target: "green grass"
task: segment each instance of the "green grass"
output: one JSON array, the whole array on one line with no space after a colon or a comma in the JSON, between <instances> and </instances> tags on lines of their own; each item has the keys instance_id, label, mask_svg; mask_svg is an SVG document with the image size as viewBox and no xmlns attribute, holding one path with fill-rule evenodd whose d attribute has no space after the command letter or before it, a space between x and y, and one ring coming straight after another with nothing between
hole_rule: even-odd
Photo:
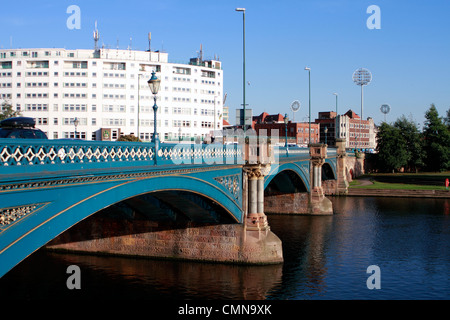
<instances>
[{"instance_id":1,"label":"green grass","mask_svg":"<svg viewBox=\"0 0 450 320\"><path fill-rule=\"evenodd\" d=\"M444 185L440 186L426 185L411 184L395 183L390 183L380 182L372 179L373 184L369 185L360 185L360 180L353 180L349 186L350 188L367 189L386 189L399 190L397 189L406 190L446 190Z\"/></svg>"}]
</instances>

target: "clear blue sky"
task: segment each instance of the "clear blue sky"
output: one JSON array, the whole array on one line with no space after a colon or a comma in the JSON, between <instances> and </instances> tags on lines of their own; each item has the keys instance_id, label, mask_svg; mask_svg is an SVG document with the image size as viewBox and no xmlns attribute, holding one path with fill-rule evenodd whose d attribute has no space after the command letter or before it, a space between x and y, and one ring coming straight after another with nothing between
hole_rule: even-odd
<instances>
[{"instance_id":1,"label":"clear blue sky","mask_svg":"<svg viewBox=\"0 0 450 320\"><path fill-rule=\"evenodd\" d=\"M131 44L133 49L144 50L148 48L147 34L152 31L152 49L167 51L171 62L188 62L189 58L196 56L201 43L205 58L221 57L224 71L224 90L228 95L226 103L230 108L231 122L234 123L235 110L242 102L242 13L235 12L236 7L246 7L246 54L247 102L256 115L264 111L271 113L288 113L291 118L290 103L295 100L301 101L301 109L295 115L295 120L303 120L308 114L308 75L305 66L311 67L312 119L316 118L318 111L335 110L335 92L339 93L338 110L342 114L350 108L360 114L360 88L352 82L352 73L359 67L369 68L373 75L373 81L364 88L364 118L371 115L377 124L384 119L379 107L386 103L392 106L386 120L393 121L403 114L412 117L417 122L423 123L425 112L433 102L442 117L450 106L450 1L446 0L291 0L270 1L266 0L175 0L115 1L55 0L25 1L18 0L4 2L0 14L0 45L4 48L62 47L70 49L93 48L92 32L97 19L101 45L126 49ZM71 15L65 12L70 5L78 5L81 11L81 29L67 29L66 21ZM377 5L380 9L381 29L367 29L366 22L371 15L365 12L370 5Z\"/></svg>"}]
</instances>

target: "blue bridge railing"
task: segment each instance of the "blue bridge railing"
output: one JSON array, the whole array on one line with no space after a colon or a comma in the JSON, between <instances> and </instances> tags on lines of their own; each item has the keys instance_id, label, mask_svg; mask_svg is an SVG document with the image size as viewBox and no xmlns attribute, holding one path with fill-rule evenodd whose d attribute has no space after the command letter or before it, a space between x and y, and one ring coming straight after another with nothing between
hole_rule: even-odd
<instances>
[{"instance_id":1,"label":"blue bridge railing","mask_svg":"<svg viewBox=\"0 0 450 320\"><path fill-rule=\"evenodd\" d=\"M238 145L206 144L169 144L161 143L155 151L155 143L131 142L116 142L69 140L7 139L1 139L0 152L0 176L22 173L34 173L46 171L58 171L120 167L183 165L210 165L243 164L243 156L242 147Z\"/></svg>"}]
</instances>

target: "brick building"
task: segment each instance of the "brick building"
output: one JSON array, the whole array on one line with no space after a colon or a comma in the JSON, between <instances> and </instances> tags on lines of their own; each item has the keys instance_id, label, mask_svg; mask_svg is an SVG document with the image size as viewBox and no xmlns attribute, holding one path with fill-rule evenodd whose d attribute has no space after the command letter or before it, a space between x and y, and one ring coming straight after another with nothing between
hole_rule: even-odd
<instances>
[{"instance_id":1,"label":"brick building","mask_svg":"<svg viewBox=\"0 0 450 320\"><path fill-rule=\"evenodd\" d=\"M280 143L284 143L286 134L286 126L284 122L284 116L280 114L270 115L264 111L261 115L253 117L252 128L259 134L260 129L267 129L267 136L272 136L272 130L278 130L279 140ZM309 122L295 122L289 121L287 125L287 131L288 143L306 147L309 141ZM319 124L311 123L311 143L319 143Z\"/></svg>"},{"instance_id":2,"label":"brick building","mask_svg":"<svg viewBox=\"0 0 450 320\"><path fill-rule=\"evenodd\" d=\"M326 141L329 146L335 146L335 137L346 139L346 148L350 149L359 148L357 149L370 150L375 149L376 145L376 130L373 119L369 117L365 120L361 119L359 115L349 109L344 115L337 115L336 112L319 112L319 117L315 119L315 123L320 124L320 142L325 144L325 127L328 128Z\"/></svg>"}]
</instances>

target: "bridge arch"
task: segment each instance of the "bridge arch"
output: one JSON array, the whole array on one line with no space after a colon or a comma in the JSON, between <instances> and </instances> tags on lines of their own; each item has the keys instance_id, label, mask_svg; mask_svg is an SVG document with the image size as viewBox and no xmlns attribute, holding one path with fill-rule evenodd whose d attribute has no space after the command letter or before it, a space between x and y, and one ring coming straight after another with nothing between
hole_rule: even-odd
<instances>
[{"instance_id":1,"label":"bridge arch","mask_svg":"<svg viewBox=\"0 0 450 320\"><path fill-rule=\"evenodd\" d=\"M332 163L327 161L322 165L322 180L336 180L336 172L334 167Z\"/></svg>"},{"instance_id":2,"label":"bridge arch","mask_svg":"<svg viewBox=\"0 0 450 320\"><path fill-rule=\"evenodd\" d=\"M46 195L50 201L40 209L36 214L32 214L4 232L9 241L9 245L0 248L0 255L2 259L0 266L0 277L25 258L55 238L81 221L111 205L141 195L166 191L174 191L189 192L200 195L205 198L209 199L225 210L236 223L242 222L242 209L237 201L231 196L212 183L198 177L179 175L168 175L129 180L122 180L104 183L88 184L72 187L44 189Z\"/></svg>"},{"instance_id":3,"label":"bridge arch","mask_svg":"<svg viewBox=\"0 0 450 320\"><path fill-rule=\"evenodd\" d=\"M297 192L309 192L310 188L309 177L308 169L309 171L309 166L302 166L295 163L285 163L277 165L273 165L269 174L265 178L264 189L270 192L267 188L271 186L271 183L276 181L276 179L285 178L290 179L291 183L297 188Z\"/></svg>"}]
</instances>

